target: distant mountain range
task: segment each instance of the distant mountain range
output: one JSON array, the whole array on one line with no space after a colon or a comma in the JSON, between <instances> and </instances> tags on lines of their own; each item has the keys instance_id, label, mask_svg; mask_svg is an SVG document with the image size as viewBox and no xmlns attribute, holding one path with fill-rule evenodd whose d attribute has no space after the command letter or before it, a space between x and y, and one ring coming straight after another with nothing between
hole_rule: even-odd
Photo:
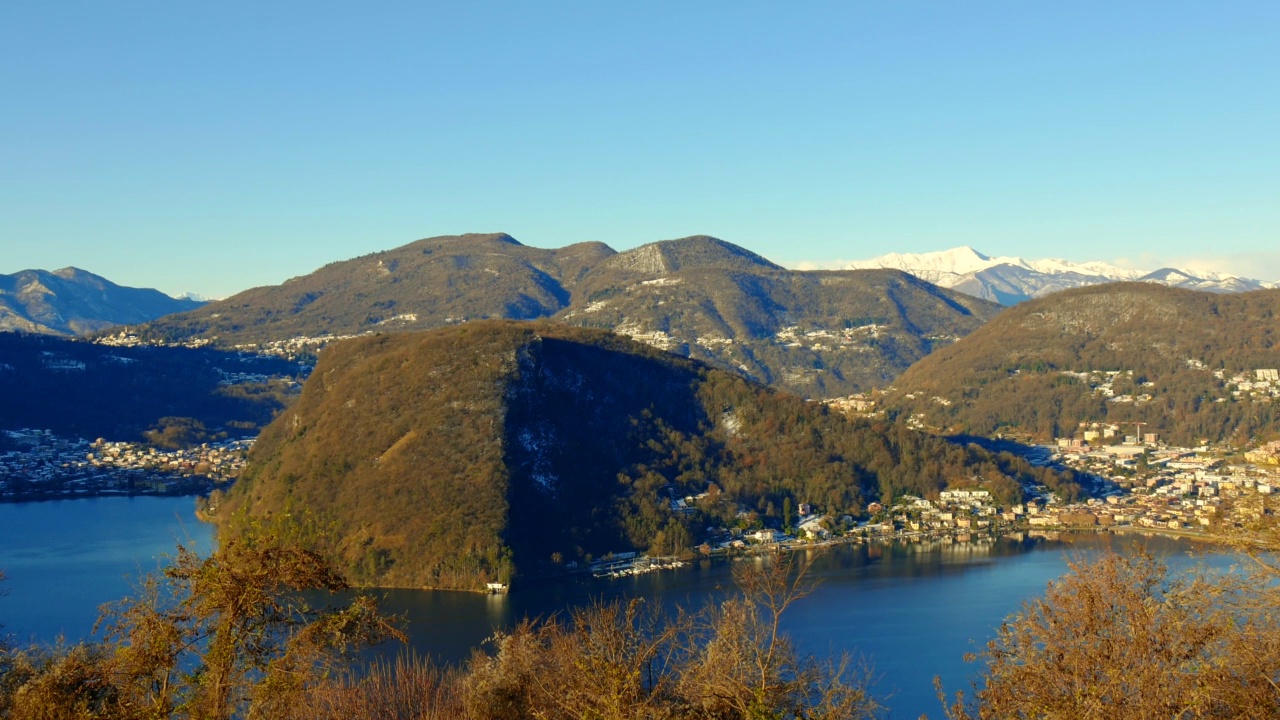
<instances>
[{"instance_id":1,"label":"distant mountain range","mask_svg":"<svg viewBox=\"0 0 1280 720\"><path fill-rule=\"evenodd\" d=\"M222 346L269 343L294 338L427 329L481 319L552 319L572 325L612 330L660 348L705 361L810 397L842 395L886 383L915 361L979 327L1001 310L999 305L940 288L895 270L801 272L788 270L752 252L714 237L698 236L653 243L621 253L601 243L584 243L556 249L528 248L507 234L469 234L424 239L396 249L330 264L277 286L255 288L193 311L156 320L141 331L145 339L179 342L202 337Z\"/></svg>"},{"instance_id":2,"label":"distant mountain range","mask_svg":"<svg viewBox=\"0 0 1280 720\"><path fill-rule=\"evenodd\" d=\"M1054 259L1026 260L1016 257L990 257L966 245L949 250L927 253L893 253L849 264L848 269L890 268L904 271L932 283L1007 306L1070 288L1122 281L1150 282L1173 287L1222 293L1229 293L1274 288L1278 284L1219 273L1163 268L1151 272L1122 268L1103 262L1076 263Z\"/></svg>"},{"instance_id":3,"label":"distant mountain range","mask_svg":"<svg viewBox=\"0 0 1280 720\"><path fill-rule=\"evenodd\" d=\"M114 325L143 323L165 315L191 310L204 304L195 300L173 298L157 290L123 287L92 273L72 267L53 271L27 270L9 275L0 275L0 331L14 331L69 336L89 334Z\"/></svg>"}]
</instances>

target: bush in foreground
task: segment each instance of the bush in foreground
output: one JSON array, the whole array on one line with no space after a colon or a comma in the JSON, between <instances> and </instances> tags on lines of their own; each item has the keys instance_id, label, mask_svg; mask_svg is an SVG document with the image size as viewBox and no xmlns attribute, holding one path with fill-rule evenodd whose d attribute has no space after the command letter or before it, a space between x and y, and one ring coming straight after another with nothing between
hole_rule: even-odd
<instances>
[{"instance_id":1,"label":"bush in foreground","mask_svg":"<svg viewBox=\"0 0 1280 720\"><path fill-rule=\"evenodd\" d=\"M950 720L1017 718L1052 720L1145 720L1149 718L1263 718L1280 716L1280 627L1273 578L1255 573L1175 573L1147 554L1126 556L1107 554L1089 563L1081 559L1070 563L1070 572L1050 584L1044 597L1031 601L1004 622L979 658L987 666L970 699L958 694L945 713Z\"/></svg>"},{"instance_id":2,"label":"bush in foreground","mask_svg":"<svg viewBox=\"0 0 1280 720\"><path fill-rule=\"evenodd\" d=\"M855 671L848 657L826 664L800 654L779 628L783 611L807 592L804 567L788 556L734 573L742 594L696 612L670 616L652 611L643 601L600 603L570 611L566 617L525 622L490 639L487 652L477 651L462 670L445 672L419 661L377 666L370 675L324 686L311 695L313 704L298 709L297 718L394 718L408 720L463 718L470 720L755 720L779 719L850 720L877 717L881 707L868 692L868 674Z\"/></svg>"}]
</instances>

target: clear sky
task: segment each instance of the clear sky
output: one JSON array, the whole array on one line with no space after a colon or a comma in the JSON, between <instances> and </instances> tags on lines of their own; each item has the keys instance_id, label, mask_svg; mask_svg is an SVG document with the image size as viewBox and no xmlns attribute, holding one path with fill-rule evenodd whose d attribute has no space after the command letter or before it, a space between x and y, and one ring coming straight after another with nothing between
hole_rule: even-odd
<instances>
[{"instance_id":1,"label":"clear sky","mask_svg":"<svg viewBox=\"0 0 1280 720\"><path fill-rule=\"evenodd\" d=\"M1140 267L1190 263L1280 281L1280 2L1259 2L775 2L239 2L11 0L0 4L0 272L76 265L123 284L218 297L308 272L321 265L445 233L506 231L528 245L548 247L595 239L619 248L699 233L716 235L781 262L825 262L970 245L990 254L1127 261Z\"/></svg>"}]
</instances>

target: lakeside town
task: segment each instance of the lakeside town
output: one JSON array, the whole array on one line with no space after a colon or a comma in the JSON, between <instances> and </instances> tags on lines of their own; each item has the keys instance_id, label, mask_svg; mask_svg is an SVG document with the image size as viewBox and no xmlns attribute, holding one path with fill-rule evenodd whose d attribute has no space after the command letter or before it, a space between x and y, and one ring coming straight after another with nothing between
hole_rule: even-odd
<instances>
[{"instance_id":1,"label":"lakeside town","mask_svg":"<svg viewBox=\"0 0 1280 720\"><path fill-rule=\"evenodd\" d=\"M1074 435L1056 438L1047 446L1033 446L1041 456L1028 458L1037 464L1052 463L1103 481L1112 488L1080 503L1066 504L1049 493L1040 493L1035 499L1010 507L995 507L982 498L964 503L980 518L976 520L955 514L956 504L943 497L939 502L909 498L905 511L892 515L896 530L987 528L985 522L1022 523L1031 528L1074 528L1126 526L1194 533L1210 526L1232 500L1249 494L1270 495L1280 487L1280 440L1241 452L1222 444L1205 442L1192 448L1165 444L1157 433L1143 432L1144 423L1080 422ZM1209 399L1213 403L1236 402L1269 403L1280 397L1280 370L1260 367L1236 373L1209 369L1202 361L1187 359L1187 367L1207 373L1217 381L1218 395ZM1087 384L1089 392L1118 404L1151 402L1156 384L1128 370L1080 372L1059 371ZM879 393L864 393L824 401L828 407L851 416L871 417L880 414ZM906 420L914 428L928 430L924 416L916 414ZM1121 381L1144 392L1118 392ZM951 401L938 397L932 400L944 406Z\"/></svg>"},{"instance_id":2,"label":"lakeside town","mask_svg":"<svg viewBox=\"0 0 1280 720\"><path fill-rule=\"evenodd\" d=\"M1280 441L1274 441L1240 454L1208 445L1190 448L1162 444L1156 434L1123 435L1118 423L1080 423L1077 436L1056 439L1053 446L1033 446L1030 453L1039 462L1070 468L1103 481L1106 492L1071 504L1043 488L1031 489L1024 501L1008 506L1000 505L988 490L977 487L946 489L932 499L903 494L887 506L874 501L868 507L871 518L857 522L852 516L830 517L808 503L800 503L793 528L716 528L712 539L694 550L702 557L727 556L808 548L829 544L897 542L935 544L986 543L1001 537L1019 541L1033 538L1058 539L1063 532L1140 531L1211 539L1210 528L1235 512L1233 502L1251 495L1268 496L1280 491ZM612 554L595 562L588 569L597 577L619 578L683 566L674 558L657 558L630 552ZM706 494L671 500L673 512L689 512Z\"/></svg>"},{"instance_id":3,"label":"lakeside town","mask_svg":"<svg viewBox=\"0 0 1280 720\"><path fill-rule=\"evenodd\" d=\"M720 528L713 541L698 549L703 553L742 551L753 546L879 537L906 538L1048 530L1129 527L1196 533L1210 526L1230 501L1250 494L1269 495L1280 490L1280 440L1238 455L1214 446L1182 447L1163 444L1156 434L1122 435L1120 424L1081 423L1077 435L1056 439L1054 446L1032 446L1039 462L1059 465L1104 481L1110 490L1078 503L1067 503L1044 489L1031 489L1024 501L1007 507L996 502L988 491L979 487L947 489L934 498L900 496L888 507L876 502L867 506L871 518L858 521L849 516L829 517L807 503L799 503L797 520L791 528ZM233 481L244 468L252 439L229 440L178 450L164 450L146 444L57 437L47 430L4 431L13 449L0 455L0 501L48 497L68 497L107 494L196 494ZM691 511L702 497L672 499L673 512ZM638 562L665 567L637 555Z\"/></svg>"},{"instance_id":4,"label":"lakeside town","mask_svg":"<svg viewBox=\"0 0 1280 720\"><path fill-rule=\"evenodd\" d=\"M1221 518L1233 500L1253 494L1267 496L1280 489L1280 442L1273 442L1243 453L1208 443L1192 448L1169 445L1138 423L1081 422L1072 436L1057 438L1050 444L1024 446L1030 461L1074 470L1098 482L1088 499L1070 504L1043 488L1030 488L1021 502L1003 506L976 482L970 487L952 487L932 497L901 496L887 505L870 503L866 518L833 517L802 501L797 517L787 527L772 528L744 523L739 527L710 529L708 541L694 550L701 556L741 553L819 543L886 540L963 542L969 538L1093 529L1126 528L1199 535ZM138 443L58 437L46 430L5 430L11 450L0 455L0 501L119 494L198 494L233 481L243 469L252 439L232 440L172 451ZM1267 401L1280 396L1280 374L1273 368L1230 374L1201 367L1222 382L1223 396L1213 401ZM619 552L586 568L599 575L615 577L681 566L677 559ZM1118 403L1145 403L1151 396L1116 393L1119 378L1144 389L1152 383L1130 381L1131 370L1077 374L1092 391ZM300 338L241 349L297 359L341 337ZM867 394L825 401L831 408L859 417L878 412L876 395ZM129 346L141 341L127 330L98 340L103 344ZM672 498L673 512L692 512L702 497ZM224 377L223 383L258 381L258 376ZM913 424L922 427L922 418L912 417Z\"/></svg>"},{"instance_id":5,"label":"lakeside town","mask_svg":"<svg viewBox=\"0 0 1280 720\"><path fill-rule=\"evenodd\" d=\"M143 443L117 442L60 437L47 430L24 429L4 432L12 449L0 454L0 502L105 495L131 495L148 494L169 495L198 494L233 481L244 468L253 439L237 439L203 444L186 449L166 450Z\"/></svg>"}]
</instances>

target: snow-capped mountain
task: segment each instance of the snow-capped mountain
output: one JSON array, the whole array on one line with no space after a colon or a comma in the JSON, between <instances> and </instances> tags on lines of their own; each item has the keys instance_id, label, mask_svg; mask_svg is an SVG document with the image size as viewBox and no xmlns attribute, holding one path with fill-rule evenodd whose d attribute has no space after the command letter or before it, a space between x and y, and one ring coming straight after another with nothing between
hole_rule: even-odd
<instances>
[{"instance_id":1,"label":"snow-capped mountain","mask_svg":"<svg viewBox=\"0 0 1280 720\"><path fill-rule=\"evenodd\" d=\"M1163 268L1150 272L1125 268L1098 261L1079 263L1058 259L1025 260L1017 257L990 257L966 245L949 250L927 253L893 253L849 264L848 269L890 268L904 271L938 285L1008 305L1061 290L1088 285L1120 281L1141 281L1212 292L1237 292L1277 287L1277 284L1219 273Z\"/></svg>"}]
</instances>

